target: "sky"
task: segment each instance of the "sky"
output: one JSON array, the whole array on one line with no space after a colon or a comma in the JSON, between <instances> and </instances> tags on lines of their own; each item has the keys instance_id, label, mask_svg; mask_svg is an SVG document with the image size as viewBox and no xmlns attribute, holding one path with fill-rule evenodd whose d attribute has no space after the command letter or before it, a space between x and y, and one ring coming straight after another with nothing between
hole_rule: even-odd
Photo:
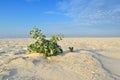
<instances>
[{"instance_id":1,"label":"sky","mask_svg":"<svg viewBox=\"0 0 120 80\"><path fill-rule=\"evenodd\" d=\"M120 37L120 0L0 0L0 38L14 38L25 37L29 37L29 31L35 26L42 30L43 34L44 34L47 36L51 36L49 35L61 33L65 35L65 37Z\"/></svg>"}]
</instances>

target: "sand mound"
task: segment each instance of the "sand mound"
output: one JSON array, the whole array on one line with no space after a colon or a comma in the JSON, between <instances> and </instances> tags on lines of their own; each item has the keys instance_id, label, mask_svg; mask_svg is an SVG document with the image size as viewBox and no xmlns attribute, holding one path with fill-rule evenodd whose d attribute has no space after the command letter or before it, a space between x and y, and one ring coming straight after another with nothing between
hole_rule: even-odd
<instances>
[{"instance_id":1,"label":"sand mound","mask_svg":"<svg viewBox=\"0 0 120 80\"><path fill-rule=\"evenodd\" d=\"M55 56L50 58L52 59L46 59L40 56L33 56L36 54L29 55L31 56L23 57L18 57L11 59L6 63L6 69L4 69L1 73L1 79L4 80L23 80L21 79L28 80L84 80L91 80L95 79L96 80L100 80L100 76L102 78L106 76L102 74L101 75L100 68L97 67L97 63L92 59L90 55L86 54L73 53L69 53L63 56Z\"/></svg>"},{"instance_id":2,"label":"sand mound","mask_svg":"<svg viewBox=\"0 0 120 80\"><path fill-rule=\"evenodd\" d=\"M1 42L0 51L0 80L107 80L113 80L113 78L102 68L101 63L98 62L95 56L90 54L94 54L98 52L105 52L104 49L108 50L108 48L101 46L102 42L100 43L99 44L100 40L98 39L94 40L84 39L65 39L61 42L58 43L61 44L64 50L64 53L60 55L51 57L52 58L45 58L39 54L36 53L28 55L26 54L27 52L27 46L33 41L30 39L1 39L0 42ZM69 52L68 50L68 46L74 46L75 49L74 52ZM92 44L92 42L94 42L99 43L97 44ZM101 48L99 47L100 45L101 47ZM104 39L103 40L105 43Z\"/></svg>"}]
</instances>

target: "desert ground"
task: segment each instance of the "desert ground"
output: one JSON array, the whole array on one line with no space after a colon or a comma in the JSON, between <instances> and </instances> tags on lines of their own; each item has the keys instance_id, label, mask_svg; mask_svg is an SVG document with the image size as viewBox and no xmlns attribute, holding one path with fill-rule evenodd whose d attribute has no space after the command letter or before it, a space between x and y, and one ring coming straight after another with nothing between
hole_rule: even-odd
<instances>
[{"instance_id":1,"label":"desert ground","mask_svg":"<svg viewBox=\"0 0 120 80\"><path fill-rule=\"evenodd\" d=\"M27 38L22 38L20 39L15 38L11 39L0 39L0 80L120 80L120 38L64 38L62 41L58 42L59 46L60 44L64 52L62 54L55 56L50 57L52 58L45 58L41 55L37 53L31 54L27 54L27 46L32 43L34 42L34 40ZM68 48L69 47L74 47L74 52L70 52Z\"/></svg>"}]
</instances>

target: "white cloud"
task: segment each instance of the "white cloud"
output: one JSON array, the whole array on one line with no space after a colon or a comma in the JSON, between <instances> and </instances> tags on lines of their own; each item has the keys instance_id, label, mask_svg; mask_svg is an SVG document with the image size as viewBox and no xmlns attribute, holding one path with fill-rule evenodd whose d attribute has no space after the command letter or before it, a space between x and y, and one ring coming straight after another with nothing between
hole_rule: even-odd
<instances>
[{"instance_id":1,"label":"white cloud","mask_svg":"<svg viewBox=\"0 0 120 80\"><path fill-rule=\"evenodd\" d=\"M115 23L120 22L120 0L108 0L110 1L106 0L64 0L58 3L59 10L64 11L66 16L72 17L75 20L80 23L89 23L93 24L102 23L112 23L110 22Z\"/></svg>"},{"instance_id":2,"label":"white cloud","mask_svg":"<svg viewBox=\"0 0 120 80\"><path fill-rule=\"evenodd\" d=\"M64 15L62 13L53 11L47 11L43 13L47 14L51 14L60 15Z\"/></svg>"}]
</instances>

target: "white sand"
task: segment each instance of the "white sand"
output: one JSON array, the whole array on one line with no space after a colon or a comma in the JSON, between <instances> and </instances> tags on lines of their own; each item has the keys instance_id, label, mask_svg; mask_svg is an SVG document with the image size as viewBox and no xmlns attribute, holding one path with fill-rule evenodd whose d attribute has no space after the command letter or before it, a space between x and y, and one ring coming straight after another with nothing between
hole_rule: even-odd
<instances>
[{"instance_id":1,"label":"white sand","mask_svg":"<svg viewBox=\"0 0 120 80\"><path fill-rule=\"evenodd\" d=\"M60 55L51 57L50 59L46 59L42 56L36 53L35 54L27 55L27 46L34 41L30 39L0 39L0 80L120 80L120 38L66 38L59 42L59 43L62 47L64 51L64 53ZM69 52L68 48L69 46L73 46L74 48L74 52Z\"/></svg>"}]
</instances>

